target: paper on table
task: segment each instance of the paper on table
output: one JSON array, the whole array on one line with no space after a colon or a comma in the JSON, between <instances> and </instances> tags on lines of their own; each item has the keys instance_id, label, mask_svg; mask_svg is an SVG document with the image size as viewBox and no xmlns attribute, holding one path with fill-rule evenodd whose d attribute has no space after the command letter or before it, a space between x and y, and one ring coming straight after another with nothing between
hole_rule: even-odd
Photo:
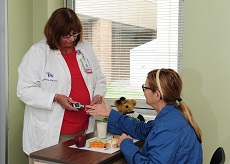
<instances>
[{"instance_id":1,"label":"paper on table","mask_svg":"<svg viewBox=\"0 0 230 164\"><path fill-rule=\"evenodd\" d=\"M86 143L85 147L78 148L76 145L72 145L68 147L75 148L76 148L80 149L93 151L100 152L104 153L111 154L121 149L119 148L108 148L110 149L104 148L90 148L89 145L90 141L91 141L97 138L98 137L93 137L95 138L91 138L86 141ZM107 137L105 139L101 139L105 141L111 138L113 138L113 135L111 134L107 134Z\"/></svg>"},{"instance_id":2,"label":"paper on table","mask_svg":"<svg viewBox=\"0 0 230 164\"><path fill-rule=\"evenodd\" d=\"M90 148L89 145L90 141L91 141L97 138L98 137L93 137L95 138L88 139L86 142L86 143L85 147L78 148L76 145L72 145L68 147L75 148L86 150L94 151L104 153L111 154L121 149L119 148L108 148L110 149L104 148ZM113 135L111 134L107 134L107 137L105 139L101 139L105 141L111 138L113 138ZM133 141L135 142L139 140L134 139Z\"/></svg>"},{"instance_id":3,"label":"paper on table","mask_svg":"<svg viewBox=\"0 0 230 164\"><path fill-rule=\"evenodd\" d=\"M71 145L70 147L72 148L76 148L81 149L93 151L104 153L111 154L119 150L121 149L119 148L108 148L110 149L102 148L95 148L83 147L79 148L75 145Z\"/></svg>"}]
</instances>

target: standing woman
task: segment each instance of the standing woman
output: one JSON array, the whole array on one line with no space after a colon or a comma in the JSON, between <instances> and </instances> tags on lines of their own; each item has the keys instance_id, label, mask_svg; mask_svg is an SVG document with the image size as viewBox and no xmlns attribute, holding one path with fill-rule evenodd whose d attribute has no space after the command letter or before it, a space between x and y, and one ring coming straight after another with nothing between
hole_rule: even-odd
<instances>
[{"instance_id":1,"label":"standing woman","mask_svg":"<svg viewBox=\"0 0 230 164\"><path fill-rule=\"evenodd\" d=\"M90 117L86 113L84 109L76 109L70 105L77 102L83 105L92 105L101 103L101 97L105 95L106 91L106 78L102 73L99 63L91 46L86 40L83 40L83 31L81 23L75 12L67 8L61 8L54 11L45 26L44 31L46 40L42 40L32 46L24 56L18 69L18 78L17 95L25 104L23 134L23 149L25 153L29 155L30 153L47 147L72 138L78 133L88 133L94 131L94 117Z\"/></svg>"},{"instance_id":2,"label":"standing woman","mask_svg":"<svg viewBox=\"0 0 230 164\"><path fill-rule=\"evenodd\" d=\"M120 134L119 142L120 148L127 162L131 164L136 163L140 164L145 163L149 163L153 164L157 163L168 164L202 164L202 160L201 133L200 129L193 118L190 110L182 100L180 96L182 89L182 82L180 76L173 69L157 69L149 72L145 82L142 87L146 100L147 104L153 107L158 114L155 119L146 123L140 122L119 113L111 108L103 97L103 104L98 104L91 106L87 106L87 112L91 115L99 115L108 117L108 132L116 134ZM133 143L132 138L134 138L145 141L141 153L138 147Z\"/></svg>"}]
</instances>

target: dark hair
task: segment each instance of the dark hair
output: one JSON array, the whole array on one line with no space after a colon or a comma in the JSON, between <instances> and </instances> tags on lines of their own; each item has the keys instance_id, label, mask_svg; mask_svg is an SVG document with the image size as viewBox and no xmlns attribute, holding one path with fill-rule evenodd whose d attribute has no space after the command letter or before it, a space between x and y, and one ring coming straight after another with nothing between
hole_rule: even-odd
<instances>
[{"instance_id":1,"label":"dark hair","mask_svg":"<svg viewBox=\"0 0 230 164\"><path fill-rule=\"evenodd\" d=\"M185 118L193 128L195 130L197 137L200 142L202 142L202 137L201 131L199 127L195 121L192 115L191 111L188 107L182 100L180 96L181 95L182 87L182 81L178 73L172 69L163 69L163 68L159 70L158 69L150 71L147 76L148 82L149 87L153 89L154 90L159 90L159 91L161 94L163 101L164 101L168 104L175 104L177 100L179 103L178 108L182 113ZM157 85L157 77L160 82ZM157 71L159 76L158 78L157 76Z\"/></svg>"},{"instance_id":2,"label":"dark hair","mask_svg":"<svg viewBox=\"0 0 230 164\"><path fill-rule=\"evenodd\" d=\"M83 36L82 25L77 15L72 9L66 8L59 8L53 12L51 16L48 20L46 24L44 29L44 33L46 37L47 41L47 43L51 49L55 50L60 49L62 49L61 43L61 39L62 35L67 35L72 31L76 32L80 32L80 33L77 37L75 43L74 41L74 46L76 46L79 41L82 41Z\"/></svg>"}]
</instances>

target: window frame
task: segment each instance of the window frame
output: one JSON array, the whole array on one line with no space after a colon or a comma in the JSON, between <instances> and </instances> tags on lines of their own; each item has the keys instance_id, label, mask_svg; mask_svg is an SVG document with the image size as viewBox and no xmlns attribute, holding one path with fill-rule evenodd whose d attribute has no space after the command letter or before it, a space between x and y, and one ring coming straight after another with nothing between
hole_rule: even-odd
<instances>
[{"instance_id":1,"label":"window frame","mask_svg":"<svg viewBox=\"0 0 230 164\"><path fill-rule=\"evenodd\" d=\"M179 5L178 24L179 24L178 27L178 59L176 72L177 71L181 76L182 72L182 64L183 46L183 14L184 10L183 9L183 4L184 6L183 0L178 0ZM153 116L148 119L156 118L154 117L158 114L152 109L152 107L146 104L145 99L137 99L137 103L138 102L136 107L135 110L136 111L144 115L149 116ZM66 0L65 3L66 7L74 8L76 0L72 0L70 1ZM112 107L115 108L114 105L114 100L116 99L111 98L107 98L107 100ZM157 3L154 0L153 1L153 3ZM146 0L149 1L151 0ZM143 83L145 82L144 80ZM141 85L140 88L141 90Z\"/></svg>"}]
</instances>

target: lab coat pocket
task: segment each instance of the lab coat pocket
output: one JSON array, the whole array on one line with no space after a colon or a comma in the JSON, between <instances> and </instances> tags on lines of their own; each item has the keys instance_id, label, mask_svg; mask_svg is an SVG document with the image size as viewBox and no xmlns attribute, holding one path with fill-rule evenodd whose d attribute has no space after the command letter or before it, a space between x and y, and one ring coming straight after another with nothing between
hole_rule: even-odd
<instances>
[{"instance_id":1,"label":"lab coat pocket","mask_svg":"<svg viewBox=\"0 0 230 164\"><path fill-rule=\"evenodd\" d=\"M47 144L46 143L47 141L46 140L47 136L46 138L48 131L48 124L47 122L43 122L39 120L35 117L32 114L31 116L31 120L32 126L31 131L30 135L31 133L30 140L32 141L33 145L39 149L46 147Z\"/></svg>"}]
</instances>

